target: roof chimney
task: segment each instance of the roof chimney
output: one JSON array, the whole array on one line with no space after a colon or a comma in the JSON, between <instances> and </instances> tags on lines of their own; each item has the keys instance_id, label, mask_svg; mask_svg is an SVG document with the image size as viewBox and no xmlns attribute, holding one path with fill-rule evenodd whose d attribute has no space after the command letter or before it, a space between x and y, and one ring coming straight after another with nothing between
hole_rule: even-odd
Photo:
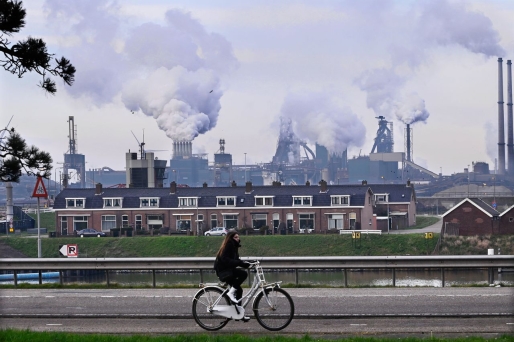
<instances>
[{"instance_id":1,"label":"roof chimney","mask_svg":"<svg viewBox=\"0 0 514 342\"><path fill-rule=\"evenodd\" d=\"M95 187L95 195L101 195L102 193L102 185L101 183L97 183Z\"/></svg>"},{"instance_id":2,"label":"roof chimney","mask_svg":"<svg viewBox=\"0 0 514 342\"><path fill-rule=\"evenodd\" d=\"M170 194L175 194L177 190L177 183L174 181L173 180L170 184Z\"/></svg>"},{"instance_id":3,"label":"roof chimney","mask_svg":"<svg viewBox=\"0 0 514 342\"><path fill-rule=\"evenodd\" d=\"M367 185L367 180L363 180L362 183L362 185Z\"/></svg>"},{"instance_id":4,"label":"roof chimney","mask_svg":"<svg viewBox=\"0 0 514 342\"><path fill-rule=\"evenodd\" d=\"M208 185L205 181L203 184L203 188L207 188L208 186Z\"/></svg>"},{"instance_id":5,"label":"roof chimney","mask_svg":"<svg viewBox=\"0 0 514 342\"><path fill-rule=\"evenodd\" d=\"M237 187L237 185L235 181L233 180L231 184L232 187Z\"/></svg>"},{"instance_id":6,"label":"roof chimney","mask_svg":"<svg viewBox=\"0 0 514 342\"><path fill-rule=\"evenodd\" d=\"M326 193L327 191L327 182L323 180L322 179L319 183L321 187L321 191L319 192Z\"/></svg>"},{"instance_id":7,"label":"roof chimney","mask_svg":"<svg viewBox=\"0 0 514 342\"><path fill-rule=\"evenodd\" d=\"M311 185L310 181L306 181L306 184L304 185L309 186Z\"/></svg>"},{"instance_id":8,"label":"roof chimney","mask_svg":"<svg viewBox=\"0 0 514 342\"><path fill-rule=\"evenodd\" d=\"M273 181L272 184L273 187L277 187L281 186L281 182L277 181Z\"/></svg>"},{"instance_id":9,"label":"roof chimney","mask_svg":"<svg viewBox=\"0 0 514 342\"><path fill-rule=\"evenodd\" d=\"M410 180L407 180L407 187L410 187L411 185L411 184Z\"/></svg>"},{"instance_id":10,"label":"roof chimney","mask_svg":"<svg viewBox=\"0 0 514 342\"><path fill-rule=\"evenodd\" d=\"M245 192L246 194L250 194L252 191L252 183L251 181L247 181L245 185Z\"/></svg>"}]
</instances>

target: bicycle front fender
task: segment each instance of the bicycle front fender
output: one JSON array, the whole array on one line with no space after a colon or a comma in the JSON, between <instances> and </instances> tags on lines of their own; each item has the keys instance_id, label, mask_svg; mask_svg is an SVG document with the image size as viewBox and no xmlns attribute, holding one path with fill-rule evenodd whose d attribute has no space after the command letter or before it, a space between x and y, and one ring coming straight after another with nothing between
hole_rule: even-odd
<instances>
[{"instance_id":1,"label":"bicycle front fender","mask_svg":"<svg viewBox=\"0 0 514 342\"><path fill-rule=\"evenodd\" d=\"M210 288L211 289L215 288L221 291L220 293L221 293L226 290L225 289L225 288L215 285L207 285L201 284L201 289L194 294L192 301L194 301L197 295L202 292Z\"/></svg>"}]
</instances>

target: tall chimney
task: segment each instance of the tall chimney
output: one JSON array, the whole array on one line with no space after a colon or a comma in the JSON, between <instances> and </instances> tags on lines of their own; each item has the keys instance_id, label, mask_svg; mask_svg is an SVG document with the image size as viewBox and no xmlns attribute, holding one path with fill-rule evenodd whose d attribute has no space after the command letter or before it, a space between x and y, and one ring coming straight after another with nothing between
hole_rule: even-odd
<instances>
[{"instance_id":1,"label":"tall chimney","mask_svg":"<svg viewBox=\"0 0 514 342\"><path fill-rule=\"evenodd\" d=\"M174 181L173 180L170 184L170 194L175 194L177 191L177 183Z\"/></svg>"},{"instance_id":2,"label":"tall chimney","mask_svg":"<svg viewBox=\"0 0 514 342\"><path fill-rule=\"evenodd\" d=\"M502 65L502 58L498 58L498 163L499 161L498 170L498 174L505 175L505 145L504 134L505 136L504 127L504 115L503 88Z\"/></svg>"},{"instance_id":3,"label":"tall chimney","mask_svg":"<svg viewBox=\"0 0 514 342\"><path fill-rule=\"evenodd\" d=\"M508 97L507 102L508 131L507 156L508 154L508 170L509 174L514 175L514 134L513 132L514 128L513 109L512 86L512 77L511 64L512 64L511 60L507 60L507 93Z\"/></svg>"},{"instance_id":4,"label":"tall chimney","mask_svg":"<svg viewBox=\"0 0 514 342\"><path fill-rule=\"evenodd\" d=\"M407 124L406 127L406 157L407 161L412 161L412 157L411 152L412 152L411 141L411 133L410 124Z\"/></svg>"},{"instance_id":5,"label":"tall chimney","mask_svg":"<svg viewBox=\"0 0 514 342\"><path fill-rule=\"evenodd\" d=\"M97 183L95 186L95 195L101 195L103 191L102 190L102 185L101 183Z\"/></svg>"}]
</instances>

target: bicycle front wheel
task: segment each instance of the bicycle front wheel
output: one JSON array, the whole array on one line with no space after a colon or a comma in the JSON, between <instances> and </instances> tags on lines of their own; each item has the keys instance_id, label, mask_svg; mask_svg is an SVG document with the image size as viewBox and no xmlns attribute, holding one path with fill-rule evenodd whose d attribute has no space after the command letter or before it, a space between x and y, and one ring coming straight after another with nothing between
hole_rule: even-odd
<instances>
[{"instance_id":1,"label":"bicycle front wheel","mask_svg":"<svg viewBox=\"0 0 514 342\"><path fill-rule=\"evenodd\" d=\"M194 297L192 307L192 314L197 324L204 329L211 331L218 330L222 328L228 323L229 319L212 313L212 309L215 301L219 298L223 291L216 287L206 287L199 291ZM229 300L225 295L218 304L225 304L230 305Z\"/></svg>"},{"instance_id":2,"label":"bicycle front wheel","mask_svg":"<svg viewBox=\"0 0 514 342\"><path fill-rule=\"evenodd\" d=\"M253 307L254 314L259 324L266 329L272 331L277 331L283 329L289 325L293 318L294 314L294 304L289 294L281 288L276 287L266 289L258 294L255 300Z\"/></svg>"}]
</instances>

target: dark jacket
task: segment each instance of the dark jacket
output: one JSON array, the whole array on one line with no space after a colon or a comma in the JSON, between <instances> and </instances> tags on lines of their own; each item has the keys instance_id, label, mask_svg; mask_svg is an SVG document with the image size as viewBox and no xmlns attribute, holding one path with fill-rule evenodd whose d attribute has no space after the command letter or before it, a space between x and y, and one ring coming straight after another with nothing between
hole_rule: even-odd
<instances>
[{"instance_id":1,"label":"dark jacket","mask_svg":"<svg viewBox=\"0 0 514 342\"><path fill-rule=\"evenodd\" d=\"M221 255L217 257L215 264L215 269L217 274L230 269L234 269L239 266L241 267L245 267L245 262L242 261L239 256L238 251L240 244L234 240L227 241L227 243Z\"/></svg>"}]
</instances>

